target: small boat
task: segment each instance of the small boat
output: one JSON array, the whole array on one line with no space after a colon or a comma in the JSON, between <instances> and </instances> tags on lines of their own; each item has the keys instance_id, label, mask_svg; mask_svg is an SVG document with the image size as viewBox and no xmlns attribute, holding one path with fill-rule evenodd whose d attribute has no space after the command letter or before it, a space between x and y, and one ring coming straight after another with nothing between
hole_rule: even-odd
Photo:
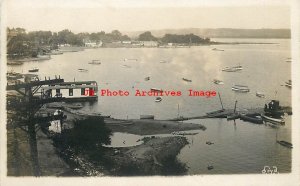
<instances>
[{"instance_id":1,"label":"small boat","mask_svg":"<svg viewBox=\"0 0 300 186\"><path fill-rule=\"evenodd\" d=\"M35 67L29 70L27 71L30 72L38 72L39 70L39 69Z\"/></svg>"},{"instance_id":2,"label":"small boat","mask_svg":"<svg viewBox=\"0 0 300 186\"><path fill-rule=\"evenodd\" d=\"M242 92L248 92L251 90L247 87L249 86L239 85L234 85L232 88L233 91Z\"/></svg>"},{"instance_id":3,"label":"small boat","mask_svg":"<svg viewBox=\"0 0 300 186\"><path fill-rule=\"evenodd\" d=\"M223 51L225 50L221 49L214 48L211 50L218 51Z\"/></svg>"},{"instance_id":4,"label":"small boat","mask_svg":"<svg viewBox=\"0 0 300 186\"><path fill-rule=\"evenodd\" d=\"M240 114L238 113L234 113L227 115L227 120L234 120L239 118L240 116Z\"/></svg>"},{"instance_id":5,"label":"small boat","mask_svg":"<svg viewBox=\"0 0 300 186\"><path fill-rule=\"evenodd\" d=\"M154 115L140 115L140 119L154 119Z\"/></svg>"},{"instance_id":6,"label":"small boat","mask_svg":"<svg viewBox=\"0 0 300 186\"><path fill-rule=\"evenodd\" d=\"M121 65L126 68L131 68L131 66L127 65Z\"/></svg>"},{"instance_id":7,"label":"small boat","mask_svg":"<svg viewBox=\"0 0 300 186\"><path fill-rule=\"evenodd\" d=\"M291 88L292 86L292 81L290 80L287 81L289 82L285 82L285 86Z\"/></svg>"},{"instance_id":8,"label":"small boat","mask_svg":"<svg viewBox=\"0 0 300 186\"><path fill-rule=\"evenodd\" d=\"M214 111L206 113L208 115L212 115L219 114L225 112L225 109L221 109L221 110Z\"/></svg>"},{"instance_id":9,"label":"small boat","mask_svg":"<svg viewBox=\"0 0 300 186\"><path fill-rule=\"evenodd\" d=\"M214 168L213 165L208 165L207 168L208 170L212 170Z\"/></svg>"},{"instance_id":10,"label":"small boat","mask_svg":"<svg viewBox=\"0 0 300 186\"><path fill-rule=\"evenodd\" d=\"M263 114L262 117L264 121L273 123L274 124L283 124L281 125L285 124L285 121L283 119L279 119L267 116Z\"/></svg>"},{"instance_id":11,"label":"small boat","mask_svg":"<svg viewBox=\"0 0 300 186\"><path fill-rule=\"evenodd\" d=\"M181 79L187 82L191 82L193 81L185 78L183 78Z\"/></svg>"},{"instance_id":12,"label":"small boat","mask_svg":"<svg viewBox=\"0 0 300 186\"><path fill-rule=\"evenodd\" d=\"M261 98L265 98L265 94L261 92L256 92L256 96Z\"/></svg>"},{"instance_id":13,"label":"small boat","mask_svg":"<svg viewBox=\"0 0 300 186\"><path fill-rule=\"evenodd\" d=\"M246 121L257 124L263 124L263 120L260 114L256 114L257 113L253 114L240 114L240 119L244 121Z\"/></svg>"},{"instance_id":14,"label":"small boat","mask_svg":"<svg viewBox=\"0 0 300 186\"><path fill-rule=\"evenodd\" d=\"M149 89L152 91L155 91L162 92L162 89L154 88Z\"/></svg>"},{"instance_id":15,"label":"small boat","mask_svg":"<svg viewBox=\"0 0 300 186\"><path fill-rule=\"evenodd\" d=\"M134 61L138 61L138 59L132 58L133 59L124 58L124 61L130 61L128 60Z\"/></svg>"},{"instance_id":16,"label":"small boat","mask_svg":"<svg viewBox=\"0 0 300 186\"><path fill-rule=\"evenodd\" d=\"M214 144L214 143L210 141L206 141L207 146L208 145L210 145Z\"/></svg>"},{"instance_id":17,"label":"small boat","mask_svg":"<svg viewBox=\"0 0 300 186\"><path fill-rule=\"evenodd\" d=\"M225 83L223 81L216 79L214 79L213 82L218 85L223 85Z\"/></svg>"},{"instance_id":18,"label":"small boat","mask_svg":"<svg viewBox=\"0 0 300 186\"><path fill-rule=\"evenodd\" d=\"M85 69L78 69L79 72L87 72L89 70Z\"/></svg>"},{"instance_id":19,"label":"small boat","mask_svg":"<svg viewBox=\"0 0 300 186\"><path fill-rule=\"evenodd\" d=\"M283 140L279 141L277 139L277 143L278 143L283 146L290 148L293 148L293 145L292 144L288 142Z\"/></svg>"},{"instance_id":20,"label":"small boat","mask_svg":"<svg viewBox=\"0 0 300 186\"><path fill-rule=\"evenodd\" d=\"M150 79L150 77L146 77L145 80L145 81L149 81Z\"/></svg>"},{"instance_id":21,"label":"small boat","mask_svg":"<svg viewBox=\"0 0 300 186\"><path fill-rule=\"evenodd\" d=\"M60 55L64 53L58 50L53 50L48 54L53 55Z\"/></svg>"},{"instance_id":22,"label":"small boat","mask_svg":"<svg viewBox=\"0 0 300 186\"><path fill-rule=\"evenodd\" d=\"M234 72L239 71L243 69L241 65L237 65L239 66L230 67L226 67L223 69L222 70L222 71L229 72Z\"/></svg>"},{"instance_id":23,"label":"small boat","mask_svg":"<svg viewBox=\"0 0 300 186\"><path fill-rule=\"evenodd\" d=\"M100 60L92 60L92 61L87 64L90 64L97 65L101 64Z\"/></svg>"},{"instance_id":24,"label":"small boat","mask_svg":"<svg viewBox=\"0 0 300 186\"><path fill-rule=\"evenodd\" d=\"M162 98L161 97L157 97L155 100L155 102L161 102L162 100Z\"/></svg>"}]
</instances>

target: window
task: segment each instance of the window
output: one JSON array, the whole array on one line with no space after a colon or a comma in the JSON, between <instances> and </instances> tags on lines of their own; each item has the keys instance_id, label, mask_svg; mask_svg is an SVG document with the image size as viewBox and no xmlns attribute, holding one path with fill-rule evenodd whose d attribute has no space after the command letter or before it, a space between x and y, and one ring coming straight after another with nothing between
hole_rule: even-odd
<instances>
[{"instance_id":1,"label":"window","mask_svg":"<svg viewBox=\"0 0 300 186\"><path fill-rule=\"evenodd\" d=\"M81 95L85 95L85 88L81 88Z\"/></svg>"},{"instance_id":2,"label":"window","mask_svg":"<svg viewBox=\"0 0 300 186\"><path fill-rule=\"evenodd\" d=\"M69 96L73 96L73 89L69 89Z\"/></svg>"}]
</instances>

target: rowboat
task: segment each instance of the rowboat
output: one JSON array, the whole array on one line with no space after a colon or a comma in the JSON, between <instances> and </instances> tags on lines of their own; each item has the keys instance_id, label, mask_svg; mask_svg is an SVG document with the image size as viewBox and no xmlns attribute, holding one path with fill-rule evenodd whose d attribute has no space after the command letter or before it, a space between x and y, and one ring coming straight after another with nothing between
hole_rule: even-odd
<instances>
[{"instance_id":1,"label":"rowboat","mask_svg":"<svg viewBox=\"0 0 300 186\"><path fill-rule=\"evenodd\" d=\"M161 97L157 97L155 100L155 102L161 102L162 100L162 98Z\"/></svg>"},{"instance_id":2,"label":"rowboat","mask_svg":"<svg viewBox=\"0 0 300 186\"><path fill-rule=\"evenodd\" d=\"M265 98L265 94L261 92L256 92L256 96L261 98Z\"/></svg>"},{"instance_id":3,"label":"rowboat","mask_svg":"<svg viewBox=\"0 0 300 186\"><path fill-rule=\"evenodd\" d=\"M283 124L281 125L285 124L285 121L282 119L273 118L265 115L262 115L263 120L269 122L276 124Z\"/></svg>"},{"instance_id":4,"label":"rowboat","mask_svg":"<svg viewBox=\"0 0 300 186\"><path fill-rule=\"evenodd\" d=\"M279 141L277 139L277 143L278 143L284 146L289 148L293 148L292 144L288 142L283 140Z\"/></svg>"},{"instance_id":5,"label":"rowboat","mask_svg":"<svg viewBox=\"0 0 300 186\"><path fill-rule=\"evenodd\" d=\"M213 80L213 81L215 84L222 85L224 84L224 82L220 80L216 79Z\"/></svg>"},{"instance_id":6,"label":"rowboat","mask_svg":"<svg viewBox=\"0 0 300 186\"><path fill-rule=\"evenodd\" d=\"M290 80L287 81L289 82L285 82L285 86L289 87L290 89L292 86L292 81Z\"/></svg>"},{"instance_id":7,"label":"rowboat","mask_svg":"<svg viewBox=\"0 0 300 186\"><path fill-rule=\"evenodd\" d=\"M226 67L223 69L222 70L222 71L229 72L234 72L239 71L243 69L241 65L237 66L231 67Z\"/></svg>"},{"instance_id":8,"label":"rowboat","mask_svg":"<svg viewBox=\"0 0 300 186\"><path fill-rule=\"evenodd\" d=\"M181 79L188 82L192 82L193 81L185 78L183 78Z\"/></svg>"},{"instance_id":9,"label":"rowboat","mask_svg":"<svg viewBox=\"0 0 300 186\"><path fill-rule=\"evenodd\" d=\"M240 117L240 119L244 121L248 121L252 123L261 124L263 124L263 120L261 116L259 115L261 114L241 114Z\"/></svg>"},{"instance_id":10,"label":"rowboat","mask_svg":"<svg viewBox=\"0 0 300 186\"><path fill-rule=\"evenodd\" d=\"M87 72L89 70L85 69L78 69L79 72Z\"/></svg>"},{"instance_id":11,"label":"rowboat","mask_svg":"<svg viewBox=\"0 0 300 186\"><path fill-rule=\"evenodd\" d=\"M232 88L233 91L242 92L248 92L251 90L247 87L249 86L239 85L234 85Z\"/></svg>"},{"instance_id":12,"label":"rowboat","mask_svg":"<svg viewBox=\"0 0 300 186\"><path fill-rule=\"evenodd\" d=\"M23 63L24 62L20 62L16 61L17 62L7 62L7 65L22 65Z\"/></svg>"},{"instance_id":13,"label":"rowboat","mask_svg":"<svg viewBox=\"0 0 300 186\"><path fill-rule=\"evenodd\" d=\"M218 51L223 51L225 50L221 49L214 48L211 50Z\"/></svg>"},{"instance_id":14,"label":"rowboat","mask_svg":"<svg viewBox=\"0 0 300 186\"><path fill-rule=\"evenodd\" d=\"M238 113L233 113L229 115L227 115L227 120L234 120L239 118L240 116L240 114Z\"/></svg>"}]
</instances>

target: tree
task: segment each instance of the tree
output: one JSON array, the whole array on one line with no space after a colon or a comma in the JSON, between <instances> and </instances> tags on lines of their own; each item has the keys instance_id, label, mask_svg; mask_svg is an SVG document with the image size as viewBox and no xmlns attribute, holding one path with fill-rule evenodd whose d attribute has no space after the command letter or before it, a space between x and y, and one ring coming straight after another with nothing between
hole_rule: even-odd
<instances>
[{"instance_id":1,"label":"tree","mask_svg":"<svg viewBox=\"0 0 300 186\"><path fill-rule=\"evenodd\" d=\"M148 32L145 32L139 35L138 40L141 41L157 41L157 38L152 35L150 31L146 31Z\"/></svg>"},{"instance_id":2,"label":"tree","mask_svg":"<svg viewBox=\"0 0 300 186\"><path fill-rule=\"evenodd\" d=\"M89 117L85 119L80 120L76 120L74 123L74 128L66 131L64 134L64 143L66 143L70 146L76 148L76 150L87 149L92 149L96 147L98 146L96 145L110 144L110 135L112 134L110 129L108 129L105 125L104 119L101 117L97 117L93 116L95 117Z\"/></svg>"}]
</instances>

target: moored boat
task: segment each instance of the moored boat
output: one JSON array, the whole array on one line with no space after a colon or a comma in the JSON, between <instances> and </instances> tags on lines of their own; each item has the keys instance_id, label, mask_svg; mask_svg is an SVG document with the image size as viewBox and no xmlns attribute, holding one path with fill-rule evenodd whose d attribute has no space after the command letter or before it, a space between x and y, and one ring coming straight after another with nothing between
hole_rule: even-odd
<instances>
[{"instance_id":1,"label":"moored boat","mask_svg":"<svg viewBox=\"0 0 300 186\"><path fill-rule=\"evenodd\" d=\"M35 67L29 70L27 71L30 72L38 72L39 70L39 69Z\"/></svg>"},{"instance_id":2,"label":"moored boat","mask_svg":"<svg viewBox=\"0 0 300 186\"><path fill-rule=\"evenodd\" d=\"M292 144L288 142L283 140L279 141L277 139L277 143L278 143L283 146L290 148L293 148L293 145Z\"/></svg>"},{"instance_id":3,"label":"moored boat","mask_svg":"<svg viewBox=\"0 0 300 186\"><path fill-rule=\"evenodd\" d=\"M243 69L241 65L237 65L239 66L230 67L226 67L223 69L222 70L222 71L229 72L234 72L239 71Z\"/></svg>"},{"instance_id":4,"label":"moored boat","mask_svg":"<svg viewBox=\"0 0 300 186\"><path fill-rule=\"evenodd\" d=\"M152 91L157 91L162 92L162 89L154 88L149 89Z\"/></svg>"},{"instance_id":5,"label":"moored boat","mask_svg":"<svg viewBox=\"0 0 300 186\"><path fill-rule=\"evenodd\" d=\"M150 79L150 77L146 77L145 80L145 81L149 81Z\"/></svg>"},{"instance_id":6,"label":"moored boat","mask_svg":"<svg viewBox=\"0 0 300 186\"><path fill-rule=\"evenodd\" d=\"M234 120L239 118L240 116L240 114L238 113L234 113L227 115L227 120Z\"/></svg>"},{"instance_id":7,"label":"moored boat","mask_svg":"<svg viewBox=\"0 0 300 186\"><path fill-rule=\"evenodd\" d=\"M241 114L240 117L241 120L246 121L253 123L259 124L263 124L263 120L260 114Z\"/></svg>"},{"instance_id":8,"label":"moored boat","mask_svg":"<svg viewBox=\"0 0 300 186\"><path fill-rule=\"evenodd\" d=\"M265 98L265 94L261 92L256 92L256 96L261 98Z\"/></svg>"},{"instance_id":9,"label":"moored boat","mask_svg":"<svg viewBox=\"0 0 300 186\"><path fill-rule=\"evenodd\" d=\"M233 91L242 92L248 92L251 90L247 87L249 86L241 85L234 85L232 88Z\"/></svg>"},{"instance_id":10,"label":"moored boat","mask_svg":"<svg viewBox=\"0 0 300 186\"><path fill-rule=\"evenodd\" d=\"M100 60L92 60L92 61L87 64L90 64L97 65L101 64Z\"/></svg>"},{"instance_id":11,"label":"moored boat","mask_svg":"<svg viewBox=\"0 0 300 186\"><path fill-rule=\"evenodd\" d=\"M155 102L161 102L162 100L162 98L161 97L157 97L155 100Z\"/></svg>"},{"instance_id":12,"label":"moored boat","mask_svg":"<svg viewBox=\"0 0 300 186\"><path fill-rule=\"evenodd\" d=\"M283 124L281 125L285 124L285 121L283 119L279 119L267 116L263 114L262 117L264 121L273 123L274 124Z\"/></svg>"},{"instance_id":13,"label":"moored boat","mask_svg":"<svg viewBox=\"0 0 300 186\"><path fill-rule=\"evenodd\" d=\"M290 80L287 81L289 82L285 82L285 86L289 87L290 89L292 86L292 81Z\"/></svg>"},{"instance_id":14,"label":"moored boat","mask_svg":"<svg viewBox=\"0 0 300 186\"><path fill-rule=\"evenodd\" d=\"M7 62L7 65L22 65L23 63L24 62L16 61L14 62Z\"/></svg>"},{"instance_id":15,"label":"moored boat","mask_svg":"<svg viewBox=\"0 0 300 186\"><path fill-rule=\"evenodd\" d=\"M87 72L89 70L85 69L78 69L79 72Z\"/></svg>"},{"instance_id":16,"label":"moored boat","mask_svg":"<svg viewBox=\"0 0 300 186\"><path fill-rule=\"evenodd\" d=\"M214 79L213 82L218 85L223 85L225 83L223 81L216 79Z\"/></svg>"},{"instance_id":17,"label":"moored boat","mask_svg":"<svg viewBox=\"0 0 300 186\"><path fill-rule=\"evenodd\" d=\"M181 79L187 82L192 82L192 80L184 78Z\"/></svg>"}]
</instances>

